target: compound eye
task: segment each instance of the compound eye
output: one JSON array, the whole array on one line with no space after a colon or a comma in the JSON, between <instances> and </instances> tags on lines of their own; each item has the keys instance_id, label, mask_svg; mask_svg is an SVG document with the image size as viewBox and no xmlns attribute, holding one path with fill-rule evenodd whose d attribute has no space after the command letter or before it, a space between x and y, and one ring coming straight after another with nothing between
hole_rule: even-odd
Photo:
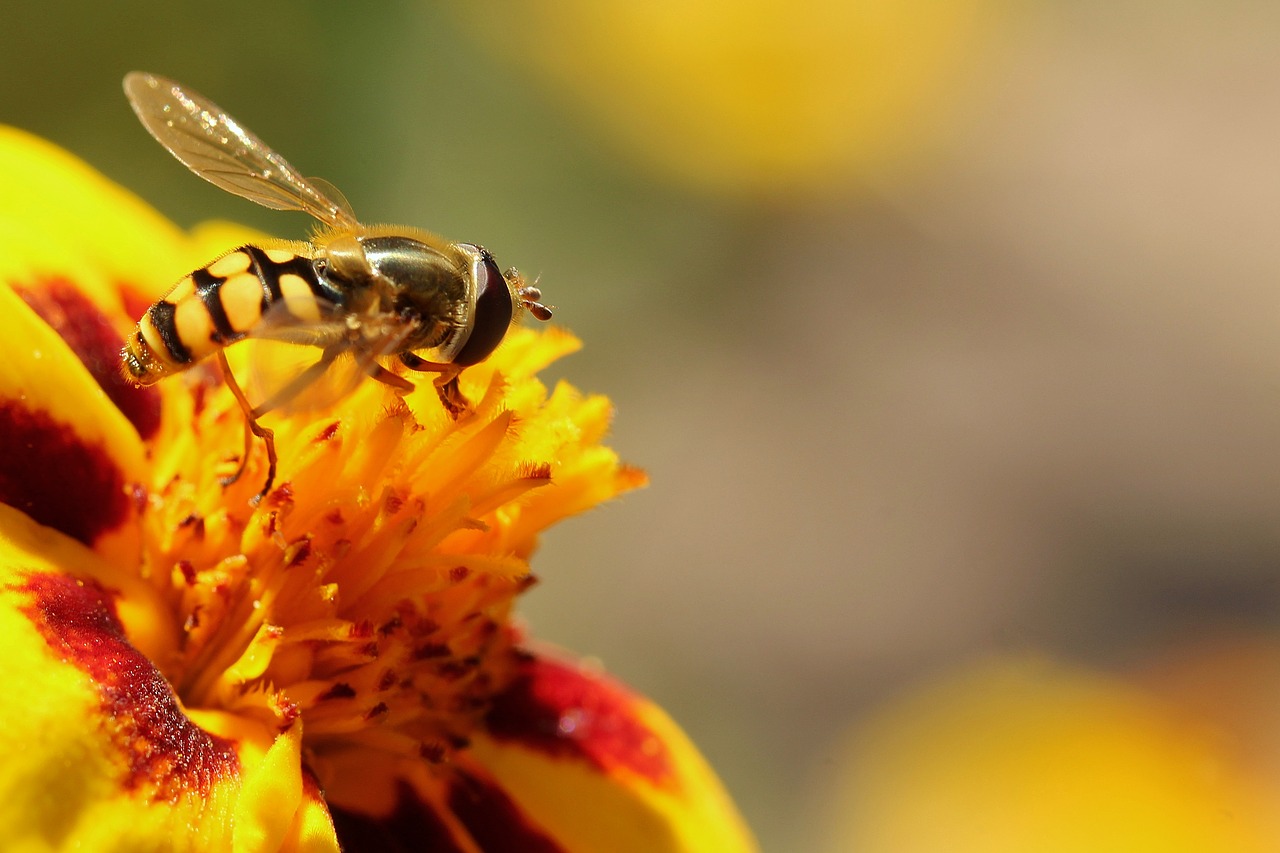
<instances>
[{"instance_id":1,"label":"compound eye","mask_svg":"<svg viewBox=\"0 0 1280 853\"><path fill-rule=\"evenodd\" d=\"M474 311L474 322L468 339L452 360L453 364L464 367L479 363L489 356L503 339L511 324L515 312L511 290L491 256L483 251L481 262L473 267L476 271L476 299Z\"/></svg>"}]
</instances>

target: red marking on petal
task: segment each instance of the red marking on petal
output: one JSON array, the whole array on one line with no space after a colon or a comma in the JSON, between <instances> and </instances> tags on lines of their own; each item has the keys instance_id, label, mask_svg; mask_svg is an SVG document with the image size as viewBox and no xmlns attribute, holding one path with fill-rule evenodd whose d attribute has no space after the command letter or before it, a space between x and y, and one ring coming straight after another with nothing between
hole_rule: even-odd
<instances>
[{"instance_id":1,"label":"red marking on petal","mask_svg":"<svg viewBox=\"0 0 1280 853\"><path fill-rule=\"evenodd\" d=\"M453 776L448 802L451 811L464 825L482 851L520 851L524 853L559 853L565 848L555 843L531 823L511 798L494 783L458 772Z\"/></svg>"},{"instance_id":2,"label":"red marking on petal","mask_svg":"<svg viewBox=\"0 0 1280 853\"><path fill-rule=\"evenodd\" d=\"M400 782L396 806L389 815L379 818L334 807L330 809L341 848L346 853L407 853L411 851L431 851L435 853L462 853L473 848L463 846L450 830L448 824L429 804L422 801L410 786Z\"/></svg>"},{"instance_id":3,"label":"red marking on petal","mask_svg":"<svg viewBox=\"0 0 1280 853\"><path fill-rule=\"evenodd\" d=\"M556 661L525 655L520 659L516 680L496 698L486 718L487 730L498 740L516 741L556 758L585 761L606 772L621 766L657 784L672 784L675 779L672 758L662 740L636 717L636 699L620 685L608 679Z\"/></svg>"},{"instance_id":4,"label":"red marking on petal","mask_svg":"<svg viewBox=\"0 0 1280 853\"><path fill-rule=\"evenodd\" d=\"M89 546L99 535L120 525L129 515L131 503L122 473L101 445L87 443L66 424L56 421L45 412L28 408L16 400L0 400L0 502L20 510L39 523L56 529Z\"/></svg>"},{"instance_id":5,"label":"red marking on petal","mask_svg":"<svg viewBox=\"0 0 1280 853\"><path fill-rule=\"evenodd\" d=\"M154 785L154 798L172 802L190 793L205 797L215 782L239 772L239 761L230 741L211 735L191 722L181 710L168 683L151 662L128 642L108 593L95 583L49 573L31 573L24 584L12 587L31 596L24 611L48 644L64 661L89 675L100 691L103 729L119 751L121 762L130 769L123 782L130 791Z\"/></svg>"},{"instance_id":6,"label":"red marking on petal","mask_svg":"<svg viewBox=\"0 0 1280 853\"><path fill-rule=\"evenodd\" d=\"M458 839L433 805L420 799L412 787L404 783L398 784L396 806L386 817L379 818L335 808L331 812L343 853L419 851L442 853L477 849L490 853L564 853L564 849L531 823L514 802L497 786L456 770L447 793L447 807L471 838Z\"/></svg>"},{"instance_id":7,"label":"red marking on petal","mask_svg":"<svg viewBox=\"0 0 1280 853\"><path fill-rule=\"evenodd\" d=\"M52 280L29 287L19 286L14 290L72 349L109 398L134 426L144 440L153 437L161 425L161 397L155 388L137 388L125 379L121 371L121 352L123 338L118 328L72 284L63 280Z\"/></svg>"}]
</instances>

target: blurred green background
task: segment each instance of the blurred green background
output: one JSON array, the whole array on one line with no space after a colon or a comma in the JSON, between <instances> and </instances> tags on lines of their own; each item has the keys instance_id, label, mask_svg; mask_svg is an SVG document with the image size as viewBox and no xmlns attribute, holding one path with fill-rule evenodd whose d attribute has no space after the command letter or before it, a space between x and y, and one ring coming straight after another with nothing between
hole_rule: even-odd
<instances>
[{"instance_id":1,"label":"blurred green background","mask_svg":"<svg viewBox=\"0 0 1280 853\"><path fill-rule=\"evenodd\" d=\"M824 844L824 783L839 733L904 686L979 655L1029 648L1111 669L1209 637L1271 630L1280 596L1280 250L1280 6L1247 2L1012 4L986 0L776 3L372 3L225 2L9 3L0 35L0 119L58 141L183 224L228 217L289 238L306 233L305 217L263 210L194 179L136 125L119 85L134 68L170 76L213 98L302 170L338 185L364 220L411 223L485 246L532 277L587 348L555 372L616 401L615 447L652 476L651 488L548 535L524 611L536 635L591 656L672 711L716 766L767 850L809 850Z\"/></svg>"}]
</instances>

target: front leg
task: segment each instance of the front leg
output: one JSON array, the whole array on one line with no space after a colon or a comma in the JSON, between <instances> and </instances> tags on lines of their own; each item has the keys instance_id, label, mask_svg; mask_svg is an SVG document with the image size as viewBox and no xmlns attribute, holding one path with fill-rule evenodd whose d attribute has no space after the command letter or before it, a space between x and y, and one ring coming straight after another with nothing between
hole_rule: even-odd
<instances>
[{"instance_id":1,"label":"front leg","mask_svg":"<svg viewBox=\"0 0 1280 853\"><path fill-rule=\"evenodd\" d=\"M458 380L459 372L455 372L451 375L440 375L433 381L441 403L455 420L473 411L469 402L461 391Z\"/></svg>"},{"instance_id":2,"label":"front leg","mask_svg":"<svg viewBox=\"0 0 1280 853\"><path fill-rule=\"evenodd\" d=\"M400 361L408 368L416 371L438 373L433 383L442 404L455 420L473 411L472 406L460 390L458 379L462 369L455 365L431 362L409 352L399 354Z\"/></svg>"}]
</instances>

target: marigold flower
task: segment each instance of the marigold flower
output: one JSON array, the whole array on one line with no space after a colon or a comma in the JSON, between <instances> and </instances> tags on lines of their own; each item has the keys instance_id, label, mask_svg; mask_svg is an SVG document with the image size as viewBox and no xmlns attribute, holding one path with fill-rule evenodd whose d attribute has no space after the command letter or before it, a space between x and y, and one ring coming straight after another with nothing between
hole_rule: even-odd
<instances>
[{"instance_id":1,"label":"marigold flower","mask_svg":"<svg viewBox=\"0 0 1280 853\"><path fill-rule=\"evenodd\" d=\"M878 177L908 174L954 132L950 129L968 110L967 80L979 78L994 55L1005 6L1000 0L912 0L890 3L851 3L846 0L764 0L615 3L568 0L530 4L470 0L449 5L475 30L477 43L522 66L551 85L558 99L575 106L637 159L693 186L715 191L774 194L827 193Z\"/></svg>"},{"instance_id":2,"label":"marigold flower","mask_svg":"<svg viewBox=\"0 0 1280 853\"><path fill-rule=\"evenodd\" d=\"M492 358L462 375L476 415L454 421L431 392L400 398L371 382L319 414L271 416L281 465L276 488L255 508L262 459L229 488L219 484L243 448L241 412L213 369L198 368L148 389L133 389L118 375L119 344L143 309L178 277L247 238L245 230L223 225L183 232L64 152L21 132L0 127L0 318L8 345L0 370L0 627L6 650L0 745L0 830L10 847L138 850L751 850L751 837L704 760L662 711L594 670L529 647L511 616L516 597L534 582L528 561L544 528L645 482L601 443L611 414L608 399L538 382L536 371L579 346L565 331L516 332ZM237 370L250 368L239 346L227 350Z\"/></svg>"},{"instance_id":3,"label":"marigold flower","mask_svg":"<svg viewBox=\"0 0 1280 853\"><path fill-rule=\"evenodd\" d=\"M1273 727L1275 654L1269 656L1246 706L1259 723L1256 730L1217 720L1140 682L1032 656L996 658L957 668L893 699L861 723L834 757L839 776L830 807L831 839L823 849L875 853L1044 851L1048 853L1105 850L1175 853L1259 853L1275 849L1280 825L1276 816L1277 780L1260 766L1272 760L1266 749ZM1242 669L1223 679L1240 692ZM1211 703L1229 692L1215 688ZM1217 658L1214 672L1227 670ZM1194 679L1203 693L1205 679Z\"/></svg>"}]
</instances>

